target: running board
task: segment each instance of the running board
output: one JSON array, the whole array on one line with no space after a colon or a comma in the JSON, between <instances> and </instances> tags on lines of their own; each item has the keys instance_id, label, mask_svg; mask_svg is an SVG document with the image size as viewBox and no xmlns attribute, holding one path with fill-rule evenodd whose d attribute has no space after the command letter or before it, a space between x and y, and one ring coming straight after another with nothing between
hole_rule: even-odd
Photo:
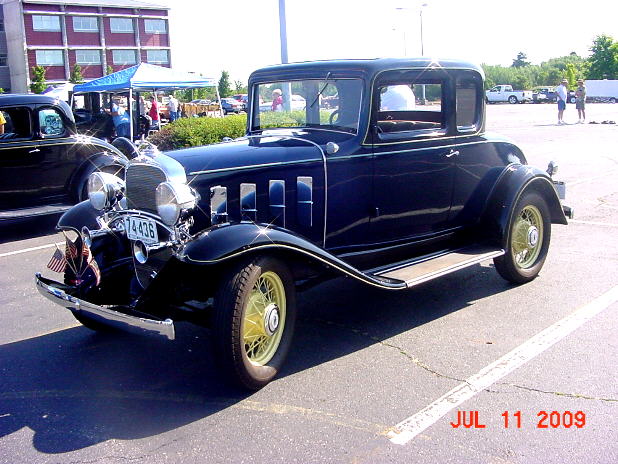
<instances>
[{"instance_id":1,"label":"running board","mask_svg":"<svg viewBox=\"0 0 618 464\"><path fill-rule=\"evenodd\" d=\"M428 281L482 262L483 261L504 255L505 251L499 248L477 245L453 250L446 251L429 256L416 259L412 261L400 263L387 269L382 269L369 275L375 278L385 278L397 281L404 282L406 287L409 288Z\"/></svg>"}]
</instances>

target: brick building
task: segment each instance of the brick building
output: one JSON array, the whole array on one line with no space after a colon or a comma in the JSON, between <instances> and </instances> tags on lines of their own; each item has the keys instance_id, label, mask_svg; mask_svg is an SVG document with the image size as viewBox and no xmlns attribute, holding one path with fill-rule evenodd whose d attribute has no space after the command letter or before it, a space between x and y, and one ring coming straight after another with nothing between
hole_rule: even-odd
<instances>
[{"instance_id":1,"label":"brick building","mask_svg":"<svg viewBox=\"0 0 618 464\"><path fill-rule=\"evenodd\" d=\"M46 81L52 83L66 83L75 64L79 64L86 81L105 75L108 66L117 71L144 62L170 67L171 63L168 15L169 8L160 5L130 0L0 0L2 7L0 14L0 87L13 93L27 93L32 77L32 68L38 64L46 68Z\"/></svg>"}]
</instances>

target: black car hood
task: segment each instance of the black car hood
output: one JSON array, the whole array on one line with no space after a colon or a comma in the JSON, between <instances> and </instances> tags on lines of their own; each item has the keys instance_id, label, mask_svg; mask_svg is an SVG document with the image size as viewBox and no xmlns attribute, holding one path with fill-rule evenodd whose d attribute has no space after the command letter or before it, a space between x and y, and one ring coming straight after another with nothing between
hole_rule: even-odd
<instances>
[{"instance_id":1,"label":"black car hood","mask_svg":"<svg viewBox=\"0 0 618 464\"><path fill-rule=\"evenodd\" d=\"M214 172L240 170L256 167L323 159L322 150L312 142L291 136L268 135L266 136L254 136L233 141L186 149L167 152L164 154L182 163L188 177Z\"/></svg>"}]
</instances>

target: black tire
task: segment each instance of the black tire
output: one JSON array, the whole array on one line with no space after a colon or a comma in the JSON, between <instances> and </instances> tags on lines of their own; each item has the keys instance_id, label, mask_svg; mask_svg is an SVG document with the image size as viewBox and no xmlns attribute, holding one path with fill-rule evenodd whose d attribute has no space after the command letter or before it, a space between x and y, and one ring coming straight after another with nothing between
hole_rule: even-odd
<instances>
[{"instance_id":1,"label":"black tire","mask_svg":"<svg viewBox=\"0 0 618 464\"><path fill-rule=\"evenodd\" d=\"M615 104L617 100L615 99L617 98L611 97L609 100L610 103Z\"/></svg>"},{"instance_id":2,"label":"black tire","mask_svg":"<svg viewBox=\"0 0 618 464\"><path fill-rule=\"evenodd\" d=\"M513 95L508 98L508 102L511 104L517 104L518 102L518 100L516 96Z\"/></svg>"},{"instance_id":3,"label":"black tire","mask_svg":"<svg viewBox=\"0 0 618 464\"><path fill-rule=\"evenodd\" d=\"M279 372L285 360L291 344L296 316L294 281L288 268L280 261L268 256L258 256L240 263L233 267L224 277L215 296L215 315L213 337L216 360L232 382L247 389L257 390L268 384ZM279 296L283 290L284 299L277 305L259 298L263 294L264 278L273 279L273 275L280 280ZM259 348L247 346L246 342L250 336L254 341L254 346L261 341L265 345L263 353ZM248 311L252 311L254 316L262 325L250 321L251 315ZM265 312L261 314L257 309L260 304ZM245 326L246 321L253 324L254 329L249 325ZM272 327L276 328L272 334L268 334ZM262 354L268 355L260 360ZM255 287L261 281L260 288ZM272 295L278 293L273 290ZM254 302L250 308L250 301ZM275 320L271 327L271 320ZM254 330L255 334L248 334Z\"/></svg>"},{"instance_id":4,"label":"black tire","mask_svg":"<svg viewBox=\"0 0 618 464\"><path fill-rule=\"evenodd\" d=\"M544 199L536 191L529 191L523 193L517 203L508 226L505 249L505 255L494 259L495 268L504 279L517 284L522 284L533 280L539 273L545 261L548 252L551 236L551 226L549 209Z\"/></svg>"}]
</instances>

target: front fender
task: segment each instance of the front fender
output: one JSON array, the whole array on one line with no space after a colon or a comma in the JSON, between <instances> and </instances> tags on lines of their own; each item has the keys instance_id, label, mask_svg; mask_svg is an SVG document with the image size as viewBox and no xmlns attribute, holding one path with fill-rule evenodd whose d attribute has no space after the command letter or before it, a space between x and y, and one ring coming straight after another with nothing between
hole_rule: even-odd
<instances>
[{"instance_id":1,"label":"front fender","mask_svg":"<svg viewBox=\"0 0 618 464\"><path fill-rule=\"evenodd\" d=\"M56 228L63 229L69 228L74 229L79 232L85 226L92 230L96 230L100 228L97 218L101 213L92 206L89 200L86 200L74 206L63 214L60 218Z\"/></svg>"},{"instance_id":2,"label":"front fender","mask_svg":"<svg viewBox=\"0 0 618 464\"><path fill-rule=\"evenodd\" d=\"M567 225L568 223L564 214L558 195L548 174L540 169L528 165L512 164L507 167L495 186L486 205L482 218L482 223L490 238L502 245L506 236L515 205L524 191L533 190L538 192L545 200L549 209L551 223Z\"/></svg>"},{"instance_id":3,"label":"front fender","mask_svg":"<svg viewBox=\"0 0 618 464\"><path fill-rule=\"evenodd\" d=\"M193 264L208 265L218 264L251 252L265 252L280 251L306 257L341 273L355 278L371 285L388 289L396 289L405 288L405 283L383 278L378 278L368 275L301 237L287 230L249 223L238 223L234 224L225 224L213 227L200 234L196 239L186 244L177 256L180 261Z\"/></svg>"}]
</instances>

